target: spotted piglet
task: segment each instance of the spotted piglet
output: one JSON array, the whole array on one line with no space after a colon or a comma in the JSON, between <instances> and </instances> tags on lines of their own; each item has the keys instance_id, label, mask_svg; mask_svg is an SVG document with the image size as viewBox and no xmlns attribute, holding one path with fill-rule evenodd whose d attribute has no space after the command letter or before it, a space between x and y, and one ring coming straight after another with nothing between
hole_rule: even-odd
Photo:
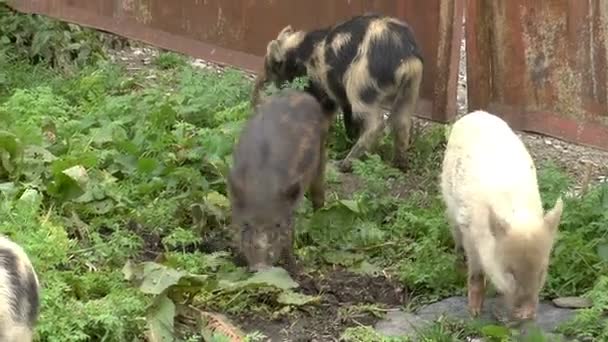
<instances>
[{"instance_id":1,"label":"spotted piglet","mask_svg":"<svg viewBox=\"0 0 608 342\"><path fill-rule=\"evenodd\" d=\"M40 302L39 297L39 282L33 267L27 255L21 247L4 236L0 235L0 341L7 342L31 342L33 338L33 330L37 320Z\"/></svg>"}]
</instances>

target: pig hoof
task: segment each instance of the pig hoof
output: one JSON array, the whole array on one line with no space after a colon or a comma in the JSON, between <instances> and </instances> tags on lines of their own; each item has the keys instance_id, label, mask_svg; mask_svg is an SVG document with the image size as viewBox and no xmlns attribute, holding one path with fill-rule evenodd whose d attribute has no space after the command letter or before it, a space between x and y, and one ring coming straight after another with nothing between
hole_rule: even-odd
<instances>
[{"instance_id":1,"label":"pig hoof","mask_svg":"<svg viewBox=\"0 0 608 342\"><path fill-rule=\"evenodd\" d=\"M477 305L469 305L469 312L472 317L477 317L480 315L481 311L481 307Z\"/></svg>"},{"instance_id":2,"label":"pig hoof","mask_svg":"<svg viewBox=\"0 0 608 342\"><path fill-rule=\"evenodd\" d=\"M339 171L343 172L344 173L348 173L352 171L352 161L347 159L345 159L340 162L339 161L338 167Z\"/></svg>"}]
</instances>

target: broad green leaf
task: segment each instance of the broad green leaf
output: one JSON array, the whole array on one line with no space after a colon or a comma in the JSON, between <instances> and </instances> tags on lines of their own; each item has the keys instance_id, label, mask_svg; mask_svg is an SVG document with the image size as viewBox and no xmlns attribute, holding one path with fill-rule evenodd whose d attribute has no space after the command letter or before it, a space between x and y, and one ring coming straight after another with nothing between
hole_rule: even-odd
<instances>
[{"instance_id":1,"label":"broad green leaf","mask_svg":"<svg viewBox=\"0 0 608 342\"><path fill-rule=\"evenodd\" d=\"M207 275L194 275L184 271L180 271L154 262L145 262L135 265L129 260L125 265L122 270L125 280L137 282L139 288L143 293L157 295L166 291L169 287L174 286L186 285L190 286L199 287L207 286L211 287L216 286L216 282L211 280Z\"/></svg>"},{"instance_id":2,"label":"broad green leaf","mask_svg":"<svg viewBox=\"0 0 608 342\"><path fill-rule=\"evenodd\" d=\"M486 325L481 328L481 332L485 337L504 338L510 336L510 331L507 327L496 325Z\"/></svg>"},{"instance_id":3,"label":"broad green leaf","mask_svg":"<svg viewBox=\"0 0 608 342\"><path fill-rule=\"evenodd\" d=\"M31 55L34 56L40 53L42 49L44 49L46 44L48 43L53 33L52 31L42 30L35 33L33 38L31 50Z\"/></svg>"},{"instance_id":4,"label":"broad green leaf","mask_svg":"<svg viewBox=\"0 0 608 342\"><path fill-rule=\"evenodd\" d=\"M37 190L33 189L26 189L20 197L19 200L25 202L32 204L38 203L40 201L41 197Z\"/></svg>"},{"instance_id":5,"label":"broad green leaf","mask_svg":"<svg viewBox=\"0 0 608 342\"><path fill-rule=\"evenodd\" d=\"M157 295L161 293L171 286L178 284L181 278L185 276L188 273L170 268L168 268L163 265L151 262L144 262L142 270L142 282L139 286L140 290L147 294L153 294Z\"/></svg>"},{"instance_id":6,"label":"broad green leaf","mask_svg":"<svg viewBox=\"0 0 608 342\"><path fill-rule=\"evenodd\" d=\"M165 295L162 295L155 300L155 302L148 311L146 319L147 323L147 337L150 342L167 342L174 341L174 318L176 313L175 306L172 300Z\"/></svg>"},{"instance_id":7,"label":"broad green leaf","mask_svg":"<svg viewBox=\"0 0 608 342\"><path fill-rule=\"evenodd\" d=\"M141 265L136 265L130 260L128 260L125 264L122 269L123 277L124 275L124 280L131 281L141 278L142 272Z\"/></svg>"},{"instance_id":8,"label":"broad green leaf","mask_svg":"<svg viewBox=\"0 0 608 342\"><path fill-rule=\"evenodd\" d=\"M273 286L284 290L292 288L296 288L300 285L293 280L285 269L278 267L272 267L270 268L256 272L253 276L242 282L244 286L245 285L264 285Z\"/></svg>"},{"instance_id":9,"label":"broad green leaf","mask_svg":"<svg viewBox=\"0 0 608 342\"><path fill-rule=\"evenodd\" d=\"M34 145L30 145L25 148L24 153L26 157L27 158L31 158L37 160L41 160L48 163L58 159L58 158L49 151L43 147Z\"/></svg>"},{"instance_id":10,"label":"broad green leaf","mask_svg":"<svg viewBox=\"0 0 608 342\"><path fill-rule=\"evenodd\" d=\"M48 190L54 195L68 200L70 199L74 199L84 194L89 178L86 170L82 165L77 165L61 171L59 174L56 174L54 181L49 185Z\"/></svg>"},{"instance_id":11,"label":"broad green leaf","mask_svg":"<svg viewBox=\"0 0 608 342\"><path fill-rule=\"evenodd\" d=\"M21 153L22 149L21 143L16 135L10 132L4 131L0 131L0 149L4 149L6 151L10 154L12 158L14 158Z\"/></svg>"},{"instance_id":12,"label":"broad green leaf","mask_svg":"<svg viewBox=\"0 0 608 342\"><path fill-rule=\"evenodd\" d=\"M113 138L114 126L110 124L111 125L104 125L103 127L95 128L91 129L92 140L96 145L100 146L106 143L109 143L113 141Z\"/></svg>"},{"instance_id":13,"label":"broad green leaf","mask_svg":"<svg viewBox=\"0 0 608 342\"><path fill-rule=\"evenodd\" d=\"M359 212L360 214L360 209L357 201L353 200L341 200L340 203L342 204L353 212L358 214Z\"/></svg>"},{"instance_id":14,"label":"broad green leaf","mask_svg":"<svg viewBox=\"0 0 608 342\"><path fill-rule=\"evenodd\" d=\"M277 301L282 304L285 305L303 306L304 305L319 301L319 297L310 296L303 294L287 290L283 292L278 296Z\"/></svg>"},{"instance_id":15,"label":"broad green leaf","mask_svg":"<svg viewBox=\"0 0 608 342\"><path fill-rule=\"evenodd\" d=\"M88 181L89 180L88 175L86 170L83 166L79 165L77 165L64 170L62 173L69 177L69 178L77 183L81 188L85 188Z\"/></svg>"}]
</instances>

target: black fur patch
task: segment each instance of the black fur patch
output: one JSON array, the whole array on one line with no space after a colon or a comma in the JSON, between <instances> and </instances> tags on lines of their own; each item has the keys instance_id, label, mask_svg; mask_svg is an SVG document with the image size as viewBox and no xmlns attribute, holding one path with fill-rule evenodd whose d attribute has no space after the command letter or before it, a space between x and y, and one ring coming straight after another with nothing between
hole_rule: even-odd
<instances>
[{"instance_id":1,"label":"black fur patch","mask_svg":"<svg viewBox=\"0 0 608 342\"><path fill-rule=\"evenodd\" d=\"M381 88L393 85L399 80L395 80L395 72L402 62L415 56L418 57L419 52L410 30L405 26L393 23L389 23L387 33L372 41L368 50L369 70L371 77L373 77Z\"/></svg>"},{"instance_id":2,"label":"black fur patch","mask_svg":"<svg viewBox=\"0 0 608 342\"><path fill-rule=\"evenodd\" d=\"M18 258L10 249L0 249L0 267L6 270L9 277L9 284L5 284L10 287L10 292L11 296L8 300L12 310L17 316L12 318L18 322L31 324L36 318L38 307L38 289L33 274L28 272L27 278L22 278L18 270ZM22 300L27 300L29 309L26 313L20 304Z\"/></svg>"},{"instance_id":3,"label":"black fur patch","mask_svg":"<svg viewBox=\"0 0 608 342\"><path fill-rule=\"evenodd\" d=\"M376 99L377 99L379 91L374 87L370 85L366 85L361 91L359 95L362 101L366 103L367 104L373 104Z\"/></svg>"},{"instance_id":4,"label":"black fur patch","mask_svg":"<svg viewBox=\"0 0 608 342\"><path fill-rule=\"evenodd\" d=\"M399 38L403 41L405 47L409 47L409 54L406 50L407 55L412 55L420 59L424 63L422 52L417 44L413 33L409 27L404 25L400 25L395 23L389 22L388 25L390 31L396 33Z\"/></svg>"},{"instance_id":5,"label":"black fur patch","mask_svg":"<svg viewBox=\"0 0 608 342\"><path fill-rule=\"evenodd\" d=\"M325 50L325 63L330 66L328 73L328 85L330 89L336 96L339 102L344 103L347 101L344 85L342 81L345 73L356 57L358 49L370 23L376 16L362 16L338 25L327 35ZM347 34L351 37L348 42L342 46L336 54L331 46L331 42L340 34Z\"/></svg>"},{"instance_id":6,"label":"black fur patch","mask_svg":"<svg viewBox=\"0 0 608 342\"><path fill-rule=\"evenodd\" d=\"M305 91L314 97L320 103L322 108L325 113L334 113L337 109L337 105L319 85L314 82L310 81L308 86L306 87Z\"/></svg>"},{"instance_id":7,"label":"black fur patch","mask_svg":"<svg viewBox=\"0 0 608 342\"><path fill-rule=\"evenodd\" d=\"M28 276L24 286L26 291L29 304L29 309L27 315L30 326L32 326L36 320L39 312L40 301L39 296L39 291L35 277L34 273L30 270L28 273Z\"/></svg>"},{"instance_id":8,"label":"black fur patch","mask_svg":"<svg viewBox=\"0 0 608 342\"><path fill-rule=\"evenodd\" d=\"M315 45L325 37L327 33L327 29L322 29L309 32L307 32L301 43L295 48L287 52L285 56L285 63L283 73L285 77L285 80L290 82L297 77L305 76L307 71L305 66L305 62L311 59L312 54L314 50Z\"/></svg>"}]
</instances>

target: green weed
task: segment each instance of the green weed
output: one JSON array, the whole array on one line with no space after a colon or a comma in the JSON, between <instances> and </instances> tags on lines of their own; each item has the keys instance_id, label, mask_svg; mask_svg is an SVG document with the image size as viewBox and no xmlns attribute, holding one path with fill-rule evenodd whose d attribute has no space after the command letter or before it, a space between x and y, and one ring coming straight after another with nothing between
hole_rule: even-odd
<instances>
[{"instance_id":1,"label":"green weed","mask_svg":"<svg viewBox=\"0 0 608 342\"><path fill-rule=\"evenodd\" d=\"M179 67L182 67L186 65L187 61L182 55L176 53L170 52L164 52L155 57L152 63L161 70L172 69Z\"/></svg>"},{"instance_id":2,"label":"green weed","mask_svg":"<svg viewBox=\"0 0 608 342\"><path fill-rule=\"evenodd\" d=\"M10 57L15 60L24 58L33 63L43 63L65 71L86 65L104 56L103 41L96 31L76 25L65 23L50 19L40 15L28 15L16 13L4 3L0 3L0 26L3 30L0 34L0 53Z\"/></svg>"}]
</instances>

